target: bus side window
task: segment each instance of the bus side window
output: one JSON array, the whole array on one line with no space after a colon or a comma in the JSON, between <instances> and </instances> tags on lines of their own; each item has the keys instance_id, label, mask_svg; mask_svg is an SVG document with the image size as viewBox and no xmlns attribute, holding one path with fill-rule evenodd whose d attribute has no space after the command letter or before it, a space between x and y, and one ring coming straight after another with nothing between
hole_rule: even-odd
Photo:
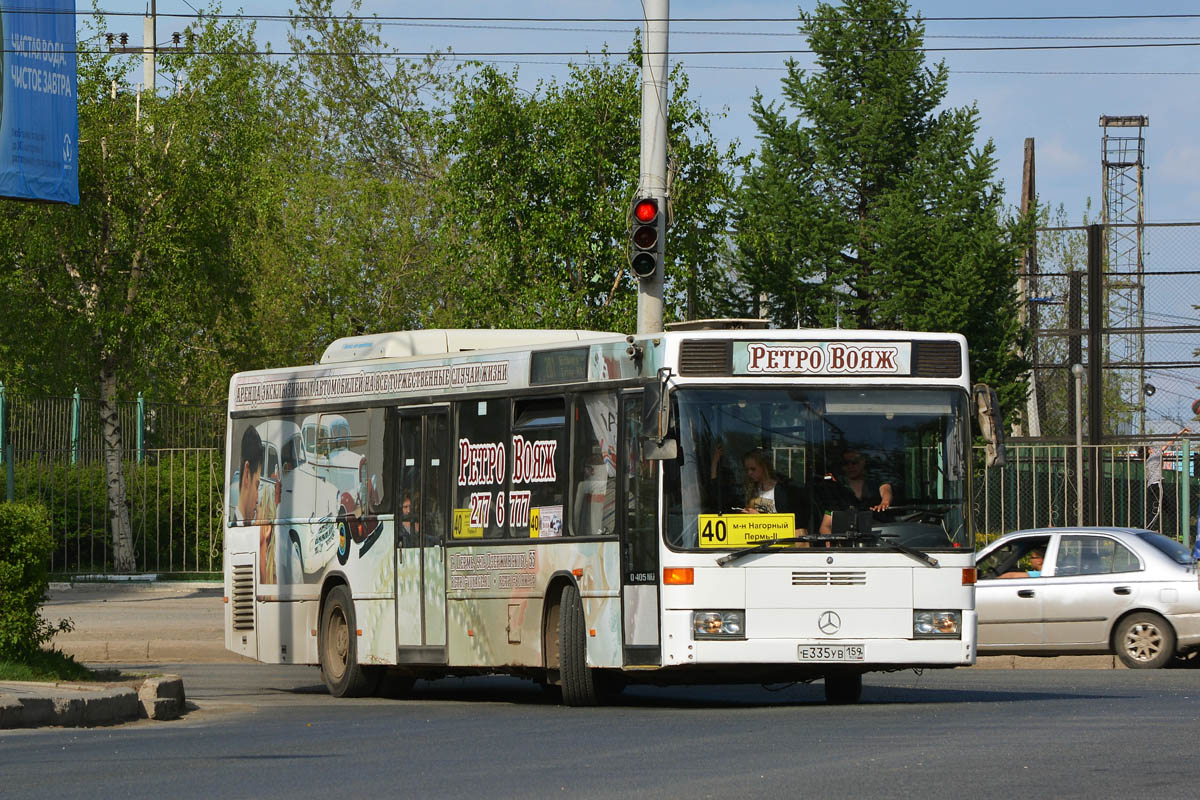
<instances>
[{"instance_id":1,"label":"bus side window","mask_svg":"<svg viewBox=\"0 0 1200 800\"><path fill-rule=\"evenodd\" d=\"M498 448L511 455L511 443L509 439L509 401L497 399L463 401L456 405L458 443L455 451L458 458L456 481L454 495L454 512L469 515L470 537L501 538L507 535L508 524L507 505L497 518L497 501L502 499L512 470L512 458L496 458Z\"/></svg>"},{"instance_id":2,"label":"bus side window","mask_svg":"<svg viewBox=\"0 0 1200 800\"><path fill-rule=\"evenodd\" d=\"M564 397L521 398L513 402L511 487L509 505L511 511L510 536L555 537L564 535L566 506L565 489L568 484L567 464L566 407ZM523 515L527 507L529 512L528 520Z\"/></svg>"},{"instance_id":3,"label":"bus side window","mask_svg":"<svg viewBox=\"0 0 1200 800\"><path fill-rule=\"evenodd\" d=\"M603 535L615 533L616 506L617 398L613 392L582 394L575 399L573 418L574 426L571 486L573 486L570 535Z\"/></svg>"}]
</instances>

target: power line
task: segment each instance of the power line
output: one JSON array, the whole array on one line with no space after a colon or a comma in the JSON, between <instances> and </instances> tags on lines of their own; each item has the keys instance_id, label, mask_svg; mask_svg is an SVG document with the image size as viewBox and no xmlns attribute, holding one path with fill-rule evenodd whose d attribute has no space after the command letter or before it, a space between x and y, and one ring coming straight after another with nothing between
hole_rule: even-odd
<instances>
[{"instance_id":1,"label":"power line","mask_svg":"<svg viewBox=\"0 0 1200 800\"><path fill-rule=\"evenodd\" d=\"M1185 42L1117 44L971 47L945 48L887 48L870 51L876 53L933 53L956 52L1022 52L1114 49L1200 47L1200 41ZM247 50L193 50L188 52L197 55L227 55L246 56L263 55L286 56L364 56L399 58L421 58L430 55L432 51L283 51ZM475 58L527 57L577 57L600 55L596 51L580 50L562 50L558 51L480 51L454 52L458 57ZM672 50L671 56L730 55L818 55L830 52L805 49L748 49L744 50ZM106 52L102 49L78 48L71 50L62 50L54 52L96 53ZM31 53L40 51L26 48L20 52ZM4 52L18 52L6 48ZM863 52L858 50L847 50L846 52Z\"/></svg>"},{"instance_id":2,"label":"power line","mask_svg":"<svg viewBox=\"0 0 1200 800\"><path fill-rule=\"evenodd\" d=\"M541 17L366 15L306 15L198 13L194 14L158 13L159 17L227 19L252 19L258 21L287 21L298 20L321 21L418 22L468 22L565 23L643 23L644 17ZM802 21L815 22L976 22L1071 21L1161 20L1200 19L1200 14L1127 14L1123 15L1038 15L1016 16L952 16L860 18L856 17L812 17ZM797 16L783 17L671 17L666 20L671 23L759 23L802 22ZM108 12L100 10L100 16L144 16L137 12ZM47 10L29 13L68 13L91 14L85 12Z\"/></svg>"},{"instance_id":3,"label":"power line","mask_svg":"<svg viewBox=\"0 0 1200 800\"><path fill-rule=\"evenodd\" d=\"M1048 22L1144 20L1175 20L1200 19L1200 14L1175 13L1171 14L1120 14L933 16L885 17L811 17L803 21L798 16L778 17L671 17L666 20L673 25L679 23L710 23L849 22ZM315 15L281 14L215 13L197 11L185 0L194 13L158 12L160 18L273 21L328 21L407 22L486 23L498 22L522 23L643 23L644 17L569 17L430 16L396 15ZM114 17L144 17L144 12L65 9L36 9L0 6L5 13L33 15L37 14Z\"/></svg>"}]
</instances>

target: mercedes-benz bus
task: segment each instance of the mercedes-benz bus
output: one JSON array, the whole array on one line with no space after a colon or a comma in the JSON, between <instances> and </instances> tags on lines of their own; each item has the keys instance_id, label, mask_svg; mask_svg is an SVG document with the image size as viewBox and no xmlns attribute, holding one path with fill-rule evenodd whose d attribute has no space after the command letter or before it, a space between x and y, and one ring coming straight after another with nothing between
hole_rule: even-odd
<instances>
[{"instance_id":1,"label":"mercedes-benz bus","mask_svg":"<svg viewBox=\"0 0 1200 800\"><path fill-rule=\"evenodd\" d=\"M393 686L450 675L512 673L554 688L569 705L589 705L630 683L673 684L822 681L829 702L857 702L864 672L971 665L976 657L974 542L970 502L972 415L992 411L969 381L966 342L957 334L767 328L712 320L649 335L545 330L425 330L350 337L332 342L317 365L238 373L230 382L226 447L225 626L228 649L263 662L319 665L332 695L371 694L386 671Z\"/></svg>"}]
</instances>

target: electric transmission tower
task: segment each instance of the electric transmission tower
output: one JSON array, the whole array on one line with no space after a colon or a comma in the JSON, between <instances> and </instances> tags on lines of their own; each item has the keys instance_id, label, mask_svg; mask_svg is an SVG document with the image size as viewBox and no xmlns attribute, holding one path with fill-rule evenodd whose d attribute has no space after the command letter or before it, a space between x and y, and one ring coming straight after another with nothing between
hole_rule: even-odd
<instances>
[{"instance_id":1,"label":"electric transmission tower","mask_svg":"<svg viewBox=\"0 0 1200 800\"><path fill-rule=\"evenodd\" d=\"M1101 154L1103 178L1102 222L1105 232L1103 297L1089 298L1090 313L1103 313L1105 322L1105 365L1114 368L1121 405L1131 413L1129 430L1113 433L1146 435L1146 377L1144 249L1144 186L1143 182L1145 146L1143 131L1149 124L1148 116L1101 116L1098 123L1103 130ZM1136 370L1135 380L1129 377L1129 370Z\"/></svg>"}]
</instances>

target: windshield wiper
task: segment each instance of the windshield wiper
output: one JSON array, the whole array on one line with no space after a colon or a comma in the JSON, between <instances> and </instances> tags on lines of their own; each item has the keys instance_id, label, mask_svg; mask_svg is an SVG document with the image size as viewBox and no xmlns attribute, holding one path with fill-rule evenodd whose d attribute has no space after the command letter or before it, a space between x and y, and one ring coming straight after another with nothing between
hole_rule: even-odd
<instances>
[{"instance_id":1,"label":"windshield wiper","mask_svg":"<svg viewBox=\"0 0 1200 800\"><path fill-rule=\"evenodd\" d=\"M741 550L727 554L717 559L716 563L723 567L750 554L767 550L776 545L792 543L818 541L823 539L813 536L803 536L801 537L790 537L769 539Z\"/></svg>"},{"instance_id":2,"label":"windshield wiper","mask_svg":"<svg viewBox=\"0 0 1200 800\"><path fill-rule=\"evenodd\" d=\"M904 554L933 568L939 567L939 561L927 553L902 544L884 541L879 534L836 534L832 536L807 536L770 539L718 558L716 562L719 566L724 567L748 555L768 550L776 545L803 542L860 541L869 540L878 544L879 548Z\"/></svg>"}]
</instances>

